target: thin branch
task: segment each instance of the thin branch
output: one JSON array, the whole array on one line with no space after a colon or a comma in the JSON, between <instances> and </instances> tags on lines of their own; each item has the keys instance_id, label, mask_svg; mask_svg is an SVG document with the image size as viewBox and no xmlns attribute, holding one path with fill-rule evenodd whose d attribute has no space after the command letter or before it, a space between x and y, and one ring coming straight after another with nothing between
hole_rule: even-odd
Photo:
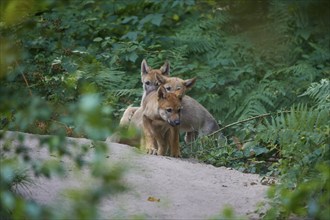
<instances>
[{"instance_id":1,"label":"thin branch","mask_svg":"<svg viewBox=\"0 0 330 220\"><path fill-rule=\"evenodd\" d=\"M32 96L32 93L27 80L24 73L21 71L20 71L24 80L27 87L29 91L30 96ZM19 66L18 62L16 60L16 65Z\"/></svg>"},{"instance_id":2,"label":"thin branch","mask_svg":"<svg viewBox=\"0 0 330 220\"><path fill-rule=\"evenodd\" d=\"M270 116L274 113L267 113L260 115L256 116L246 119L232 123L227 125L212 133L208 135L207 136L207 137L211 136L228 128L229 127L231 127L235 125L247 122L253 120L266 117ZM289 113L292 111L282 111L275 114L284 113Z\"/></svg>"},{"instance_id":3,"label":"thin branch","mask_svg":"<svg viewBox=\"0 0 330 220\"><path fill-rule=\"evenodd\" d=\"M30 96L32 96L32 93L30 87L29 89L29 85L24 73L21 73L25 82L27 87L29 91Z\"/></svg>"}]
</instances>

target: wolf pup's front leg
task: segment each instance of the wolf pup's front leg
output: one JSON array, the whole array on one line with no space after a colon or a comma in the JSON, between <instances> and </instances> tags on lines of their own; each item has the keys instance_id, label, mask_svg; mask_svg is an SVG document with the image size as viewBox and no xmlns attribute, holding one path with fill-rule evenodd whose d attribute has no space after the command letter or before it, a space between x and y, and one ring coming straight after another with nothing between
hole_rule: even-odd
<instances>
[{"instance_id":1,"label":"wolf pup's front leg","mask_svg":"<svg viewBox=\"0 0 330 220\"><path fill-rule=\"evenodd\" d=\"M175 127L171 127L169 133L169 139L168 137L170 149L171 150L170 155L173 157L181 157L180 147L179 140L179 127L177 126Z\"/></svg>"},{"instance_id":2,"label":"wolf pup's front leg","mask_svg":"<svg viewBox=\"0 0 330 220\"><path fill-rule=\"evenodd\" d=\"M155 133L155 138L157 141L157 146L158 148L157 155L163 156L167 154L166 153L168 148L168 142L167 137L170 135L168 135L170 131L168 130L166 131L164 132L166 133L160 132L159 131L156 135ZM160 130L161 132L161 129Z\"/></svg>"},{"instance_id":3,"label":"wolf pup's front leg","mask_svg":"<svg viewBox=\"0 0 330 220\"><path fill-rule=\"evenodd\" d=\"M151 125L152 121L148 118L145 116L143 116L143 127L144 139L141 140L141 143L143 143L146 149L148 154L150 154L155 155L157 152L157 145L155 139L154 141L153 133Z\"/></svg>"}]
</instances>

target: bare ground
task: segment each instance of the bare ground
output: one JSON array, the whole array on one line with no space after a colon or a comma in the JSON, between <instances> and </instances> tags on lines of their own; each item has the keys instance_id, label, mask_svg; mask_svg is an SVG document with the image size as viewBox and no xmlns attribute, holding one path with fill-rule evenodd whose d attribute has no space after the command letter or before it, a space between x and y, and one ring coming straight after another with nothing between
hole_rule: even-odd
<instances>
[{"instance_id":1,"label":"bare ground","mask_svg":"<svg viewBox=\"0 0 330 220\"><path fill-rule=\"evenodd\" d=\"M142 216L147 219L207 219L218 216L225 207L232 207L236 216L254 219L258 218L256 211L258 203L266 201L266 192L268 187L261 184L259 175L246 174L223 167L216 167L190 160L159 156L152 156L139 153L135 148L115 143L106 143L109 149L108 162L128 165L128 169L124 176L124 182L130 187L128 191L111 197L104 200L99 208L104 219L112 219L116 218L129 219L135 216ZM50 179L34 177L35 184L30 186L28 190L22 190L23 195L40 203L49 205L64 204L69 199L65 189L91 187L95 181L90 175L87 169L77 171L74 167L74 162L67 158L62 158L61 162L65 164L67 170L64 178L55 177ZM37 136L29 134L19 133L25 136L25 144L29 149L31 159L57 159L48 152L47 148L39 148ZM69 141L81 145L86 144L90 145L91 141L87 139L68 138ZM7 135L14 137L17 133L7 131ZM87 157L93 157L92 148ZM149 197L153 198L157 201L148 201Z\"/></svg>"}]
</instances>

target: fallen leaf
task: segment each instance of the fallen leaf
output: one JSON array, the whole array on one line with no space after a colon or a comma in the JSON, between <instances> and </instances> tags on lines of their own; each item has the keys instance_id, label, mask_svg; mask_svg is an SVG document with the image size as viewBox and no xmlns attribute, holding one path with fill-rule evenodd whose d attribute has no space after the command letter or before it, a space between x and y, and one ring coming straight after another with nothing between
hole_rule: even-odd
<instances>
[{"instance_id":1,"label":"fallen leaf","mask_svg":"<svg viewBox=\"0 0 330 220\"><path fill-rule=\"evenodd\" d=\"M158 199L154 197L148 197L148 199L147 200L151 202L160 202L160 199Z\"/></svg>"}]
</instances>

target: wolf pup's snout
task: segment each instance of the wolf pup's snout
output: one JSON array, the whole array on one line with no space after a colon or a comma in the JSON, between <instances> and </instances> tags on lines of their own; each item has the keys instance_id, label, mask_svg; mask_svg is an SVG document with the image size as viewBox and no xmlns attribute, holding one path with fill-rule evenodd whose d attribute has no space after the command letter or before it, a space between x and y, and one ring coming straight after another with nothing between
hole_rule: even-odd
<instances>
[{"instance_id":1,"label":"wolf pup's snout","mask_svg":"<svg viewBox=\"0 0 330 220\"><path fill-rule=\"evenodd\" d=\"M171 121L173 120L168 120L168 122L170 125L174 127L175 126L176 126L180 125L180 121L181 120L177 119L175 120Z\"/></svg>"}]
</instances>

